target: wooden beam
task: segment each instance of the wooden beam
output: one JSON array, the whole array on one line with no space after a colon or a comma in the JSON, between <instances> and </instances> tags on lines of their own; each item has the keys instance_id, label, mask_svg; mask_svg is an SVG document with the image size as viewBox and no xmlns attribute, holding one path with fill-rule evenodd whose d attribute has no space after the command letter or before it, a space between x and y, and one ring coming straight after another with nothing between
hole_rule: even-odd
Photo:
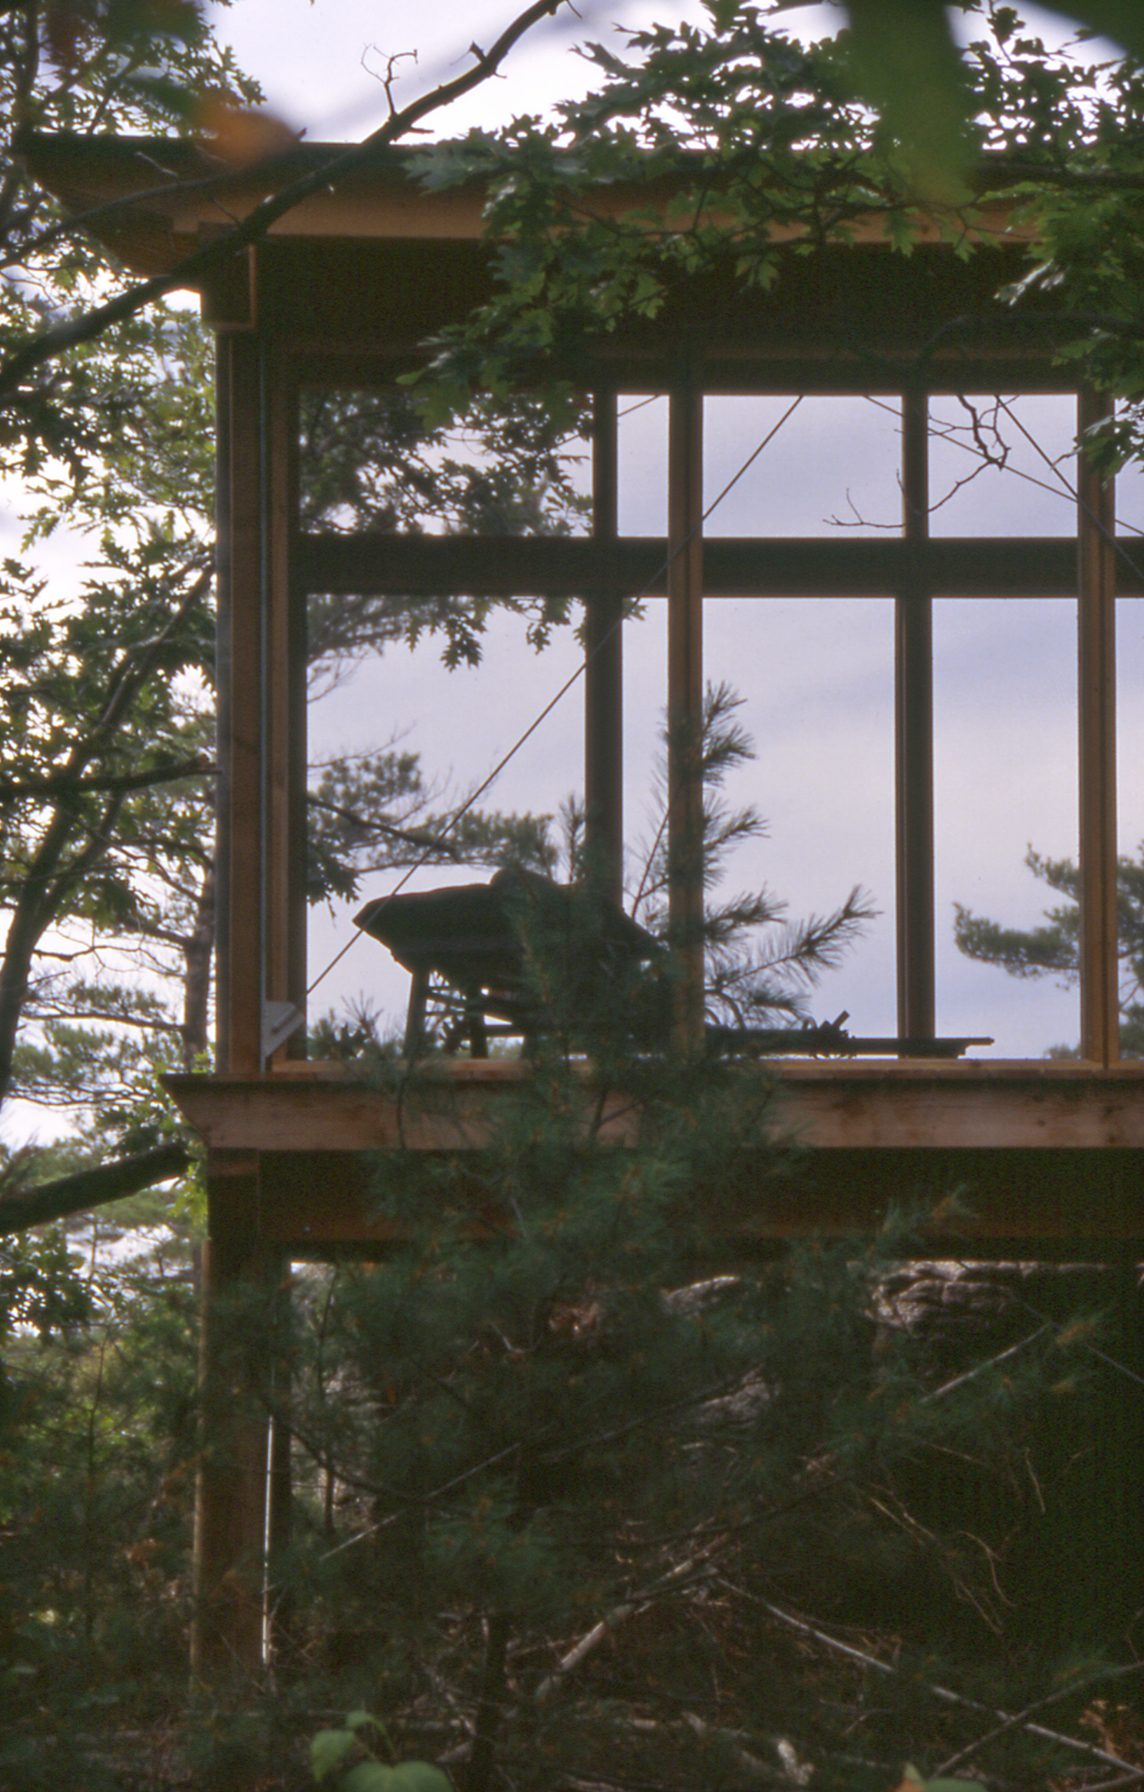
<instances>
[{"instance_id":1,"label":"wooden beam","mask_svg":"<svg viewBox=\"0 0 1144 1792\"><path fill-rule=\"evenodd\" d=\"M707 597L893 596L916 575L935 596L1076 599L1076 540L1069 538L948 538L909 543L899 538L704 538L704 590ZM442 594L580 596L587 590L608 587L643 596L666 596L668 544L664 538L623 537L605 546L590 537L349 536L303 535L295 547L298 580L307 590L320 593L438 597ZM1121 581L1122 595L1144 595L1144 574L1125 567Z\"/></svg>"},{"instance_id":2,"label":"wooden beam","mask_svg":"<svg viewBox=\"0 0 1144 1792\"><path fill-rule=\"evenodd\" d=\"M771 343L762 355L757 333L744 332L741 339L708 344L704 359L705 394L829 397L850 396L898 396L915 371L914 364L843 350L836 343L794 354L788 345ZM1043 343L1028 340L1022 353L1010 331L1003 341L978 354L961 343L929 360L926 384L933 396L992 391L1075 395L1075 369L1051 358ZM423 364L414 338L396 348L379 339L371 343L358 332L341 337L290 336L294 372L302 384L361 389L384 389ZM638 353L619 346L610 335L592 346L568 373L578 386L609 385L622 395L651 394L667 390L676 357L671 344L656 352Z\"/></svg>"},{"instance_id":3,"label":"wooden beam","mask_svg":"<svg viewBox=\"0 0 1144 1792\"><path fill-rule=\"evenodd\" d=\"M677 1023L687 1042L698 1043L702 1035L704 1006L703 675L703 387L699 360L689 354L669 397L667 627L668 894L671 940L682 972L677 997Z\"/></svg>"},{"instance_id":4,"label":"wooden beam","mask_svg":"<svg viewBox=\"0 0 1144 1792\"><path fill-rule=\"evenodd\" d=\"M1144 1244L1144 1187L1138 1145L982 1147L971 1138L969 1144L841 1146L796 1158L784 1176L781 1160L770 1160L756 1182L757 1196L746 1193L729 1206L723 1191L714 1191L710 1235L713 1249L728 1242L763 1244L812 1235L859 1235L880 1229L893 1208L917 1212L920 1248L957 1256L1067 1255ZM384 1183L384 1161L365 1151L295 1148L259 1154L259 1177L264 1194L257 1221L261 1250L321 1259L350 1250L376 1255L406 1236L401 1222L377 1216L377 1196ZM487 1182L473 1183L473 1239L489 1236L488 1221L511 1224L510 1215L490 1211Z\"/></svg>"},{"instance_id":5,"label":"wooden beam","mask_svg":"<svg viewBox=\"0 0 1144 1792\"><path fill-rule=\"evenodd\" d=\"M1116 668L1115 643L1116 571L1114 481L1102 479L1082 452L1078 457L1078 684L1080 933L1079 944L1081 1052L1097 1062L1111 1065L1119 1056L1116 764ZM1078 431L1081 436L1112 414L1112 401L1086 385L1078 394Z\"/></svg>"},{"instance_id":6,"label":"wooden beam","mask_svg":"<svg viewBox=\"0 0 1144 1792\"><path fill-rule=\"evenodd\" d=\"M897 988L899 1032L905 1037L932 1038L935 1028L934 948L934 889L932 594L926 579L926 545L929 537L928 402L924 389L908 388L902 399L903 581L895 596L895 732Z\"/></svg>"},{"instance_id":7,"label":"wooden beam","mask_svg":"<svg viewBox=\"0 0 1144 1792\"><path fill-rule=\"evenodd\" d=\"M759 1065L756 1074L775 1078L778 1129L822 1151L877 1148L1144 1149L1144 1063L1125 1063L1106 1069L1084 1062L967 1060L957 1062L785 1060L781 1068ZM489 1060L479 1063L461 1062L410 1082L399 1095L378 1092L338 1076L294 1074L257 1078L172 1075L161 1079L174 1101L212 1149L327 1151L467 1151L481 1148L497 1105L527 1071L519 1062ZM629 1101L619 1091L607 1105L604 1137L615 1145L632 1141L636 1124Z\"/></svg>"}]
</instances>

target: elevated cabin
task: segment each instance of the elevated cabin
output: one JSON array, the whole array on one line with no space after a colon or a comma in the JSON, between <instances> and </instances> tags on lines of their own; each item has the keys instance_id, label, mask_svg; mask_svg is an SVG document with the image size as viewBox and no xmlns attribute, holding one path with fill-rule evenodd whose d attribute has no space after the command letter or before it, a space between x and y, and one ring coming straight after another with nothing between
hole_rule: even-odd
<instances>
[{"instance_id":1,"label":"elevated cabin","mask_svg":"<svg viewBox=\"0 0 1144 1792\"><path fill-rule=\"evenodd\" d=\"M1144 594L1140 574L1116 552L1113 489L1079 464L1073 530L1055 537L940 535L928 476L930 400L963 393L1074 394L1082 429L1105 415L1103 399L1077 387L1044 319L1024 323L996 294L1028 269L1028 247L1000 214L988 217L989 243L961 256L955 220L919 216L913 254L894 254L877 221L786 262L773 289L747 289L715 271L678 285L653 321L635 317L580 351L573 374L591 405L591 525L575 537L310 532L299 526L299 395L306 389L383 389L417 364L425 340L491 295L495 275L476 186L425 192L395 155L286 211L259 241L193 274L218 345L219 854L218 1070L167 1079L173 1097L207 1141L210 1202L209 1298L241 1274L273 1274L281 1258L381 1243L364 1198L367 1155L392 1146L469 1150L515 1063L461 1057L438 1073L433 1097L398 1116L394 1101L301 1054L307 985L305 902L305 609L310 594L576 596L585 607L584 780L589 841L617 896L624 836L622 679L625 605L635 594L662 599L641 627L667 629L667 713L684 733L702 706L704 608L724 598L878 598L894 604L894 769L897 1040L884 1057L779 1060L781 1114L817 1154L789 1196L773 1187L737 1225L744 1240L871 1226L893 1200L959 1181L971 1191L976 1216L950 1246L960 1254L1109 1253L1130 1258L1143 1236L1144 1062L1118 1062L1115 597ZM1068 1061L934 1058L935 1010L933 604L944 598L1059 599L1076 608L1081 1057ZM702 454L705 398L770 394L879 395L900 412L902 529L879 535L703 537ZM27 147L37 173L75 216L95 211L91 226L135 273L161 274L208 245L289 178L321 167L334 146L301 145L270 167L227 174L190 143L39 138ZM198 1555L205 1595L263 1541L266 1438L248 1432L204 1472ZM665 539L621 534L617 506L617 407L622 394L669 395ZM254 1607L205 1604L199 1655L261 1647ZM686 829L699 792L677 752L671 826ZM703 893L693 876L670 893L683 923ZM637 196L613 189L583 200L622 213ZM703 1026L694 973L682 1025Z\"/></svg>"}]
</instances>

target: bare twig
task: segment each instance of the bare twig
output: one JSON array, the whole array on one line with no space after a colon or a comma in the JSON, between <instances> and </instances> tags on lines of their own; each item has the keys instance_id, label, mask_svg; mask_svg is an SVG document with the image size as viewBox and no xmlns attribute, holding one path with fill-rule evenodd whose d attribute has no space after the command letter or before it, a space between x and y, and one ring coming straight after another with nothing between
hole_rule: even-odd
<instances>
[{"instance_id":1,"label":"bare twig","mask_svg":"<svg viewBox=\"0 0 1144 1792\"><path fill-rule=\"evenodd\" d=\"M976 1365L970 1370L946 1383L921 1399L919 1405L927 1405L941 1398L1022 1351L1051 1329L1047 1321L1035 1331L990 1359Z\"/></svg>"}]
</instances>

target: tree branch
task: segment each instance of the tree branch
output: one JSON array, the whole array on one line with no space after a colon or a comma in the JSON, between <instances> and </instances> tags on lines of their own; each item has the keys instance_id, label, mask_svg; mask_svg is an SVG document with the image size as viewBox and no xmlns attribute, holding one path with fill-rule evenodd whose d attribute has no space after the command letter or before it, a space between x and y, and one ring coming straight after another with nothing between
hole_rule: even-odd
<instances>
[{"instance_id":1,"label":"tree branch","mask_svg":"<svg viewBox=\"0 0 1144 1792\"><path fill-rule=\"evenodd\" d=\"M240 249L260 240L274 223L305 200L376 164L388 148L409 131L420 119L443 108L491 78L514 46L538 21L557 12L565 0L534 0L504 31L489 51L482 54L474 67L444 83L392 115L376 132L258 204L243 221L163 274L136 285L105 304L44 332L0 366L0 400L13 397L28 374L70 349L99 336L112 325L124 321L170 291L191 286Z\"/></svg>"},{"instance_id":2,"label":"tree branch","mask_svg":"<svg viewBox=\"0 0 1144 1792\"><path fill-rule=\"evenodd\" d=\"M153 767L149 770L128 774L103 774L86 776L66 768L40 777L14 778L0 777L0 800L14 800L25 796L75 794L98 791L123 793L164 783L195 775L216 775L218 767L209 759L201 754L191 759Z\"/></svg>"},{"instance_id":3,"label":"tree branch","mask_svg":"<svg viewBox=\"0 0 1144 1792\"><path fill-rule=\"evenodd\" d=\"M124 1197L181 1175L189 1166L191 1158L184 1144L172 1141L148 1151L60 1178L27 1191L0 1199L0 1235L13 1233L69 1216Z\"/></svg>"}]
</instances>

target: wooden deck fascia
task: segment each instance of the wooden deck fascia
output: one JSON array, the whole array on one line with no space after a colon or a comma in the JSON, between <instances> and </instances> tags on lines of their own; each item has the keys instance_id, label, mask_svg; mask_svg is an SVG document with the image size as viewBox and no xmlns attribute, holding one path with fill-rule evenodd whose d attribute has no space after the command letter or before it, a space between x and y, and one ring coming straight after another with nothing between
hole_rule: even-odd
<instances>
[{"instance_id":1,"label":"wooden deck fascia","mask_svg":"<svg viewBox=\"0 0 1144 1792\"><path fill-rule=\"evenodd\" d=\"M1144 1061L1105 1068L1081 1062L976 1060L955 1062L786 1060L759 1070L776 1078L776 1135L818 1149L1144 1149ZM261 1077L172 1075L162 1079L173 1100L211 1148L246 1151L357 1151L478 1149L484 1140L491 1103L526 1072L518 1062L490 1060L439 1066L402 1086L376 1090L332 1068L307 1065ZM622 1095L617 1094L604 1136L613 1144L631 1143L633 1120Z\"/></svg>"},{"instance_id":2,"label":"wooden deck fascia","mask_svg":"<svg viewBox=\"0 0 1144 1792\"><path fill-rule=\"evenodd\" d=\"M1144 1062L1104 1069L1085 1063L974 1061L952 1063L788 1061L765 1069L776 1076L775 1140L813 1148L765 1166L729 1206L723 1190L696 1193L711 1210L715 1248L768 1248L790 1238L871 1233L896 1209L929 1212L918 1246L934 1256L1132 1256L1144 1247ZM256 1207L245 1219L260 1240L302 1257L384 1249L401 1231L376 1213L387 1153L406 1150L439 1153L480 1149L497 1102L527 1072L518 1061L443 1064L400 1091L371 1089L334 1066L304 1064L261 1078L173 1075L164 1079L167 1091L208 1144L208 1169L220 1222L233 1200ZM618 1094L605 1121L604 1136L620 1146L634 1138L634 1114Z\"/></svg>"}]
</instances>

